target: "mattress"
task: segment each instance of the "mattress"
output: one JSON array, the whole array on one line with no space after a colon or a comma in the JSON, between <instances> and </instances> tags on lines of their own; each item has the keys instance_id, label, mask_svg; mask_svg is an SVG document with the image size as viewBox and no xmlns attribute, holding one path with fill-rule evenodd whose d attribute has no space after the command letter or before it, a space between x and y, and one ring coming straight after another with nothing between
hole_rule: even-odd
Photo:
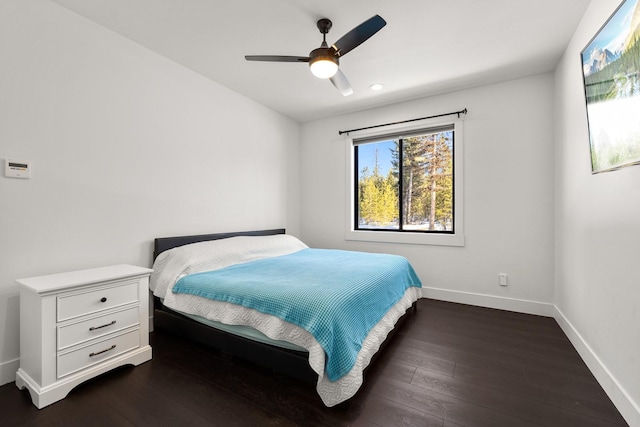
<instances>
[{"instance_id":1,"label":"mattress","mask_svg":"<svg viewBox=\"0 0 640 427\"><path fill-rule=\"evenodd\" d=\"M289 342L281 340L275 340L270 338L260 331L248 326L242 325L231 325L205 318L200 316L171 309L165 306L169 310L184 316L194 321L225 332L229 333L258 342L285 349L297 351L306 352L306 349Z\"/></svg>"}]
</instances>

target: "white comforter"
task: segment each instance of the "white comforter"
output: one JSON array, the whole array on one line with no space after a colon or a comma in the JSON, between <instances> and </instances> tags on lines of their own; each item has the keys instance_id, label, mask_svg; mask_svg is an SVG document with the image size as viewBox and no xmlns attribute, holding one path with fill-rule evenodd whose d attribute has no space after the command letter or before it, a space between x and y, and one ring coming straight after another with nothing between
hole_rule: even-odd
<instances>
[{"instance_id":1,"label":"white comforter","mask_svg":"<svg viewBox=\"0 0 640 427\"><path fill-rule=\"evenodd\" d=\"M329 381L324 374L325 352L312 335L305 330L274 316L261 313L252 309L224 302L219 302L188 294L175 294L170 290L178 280L186 275L204 271L209 271L235 264L268 257L284 255L309 247L294 237L287 235L275 235L273 236L242 236L187 245L166 251L159 255L154 264L154 270L151 276L150 287L154 294L163 299L164 304L171 309L232 325L244 325L252 327L272 339L290 342L306 349L309 353L309 365L318 374L317 391L326 406L333 406L352 397L362 385L363 372L397 321L416 300L421 297L421 288L409 287L401 300L375 325L364 341L353 369L339 380L334 382Z\"/></svg>"}]
</instances>

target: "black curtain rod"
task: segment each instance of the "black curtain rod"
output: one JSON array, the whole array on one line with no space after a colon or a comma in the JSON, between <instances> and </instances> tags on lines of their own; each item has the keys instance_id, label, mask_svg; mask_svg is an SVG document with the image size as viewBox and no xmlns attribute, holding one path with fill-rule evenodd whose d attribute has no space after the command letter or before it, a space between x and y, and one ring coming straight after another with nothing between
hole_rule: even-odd
<instances>
[{"instance_id":1,"label":"black curtain rod","mask_svg":"<svg viewBox=\"0 0 640 427\"><path fill-rule=\"evenodd\" d=\"M371 126L354 129L347 130L343 131L339 131L339 135L347 133L370 129L375 128L394 125L407 123L417 121L434 118L442 117L452 115L456 115L457 113L459 119L461 114L467 114L467 108L459 111L430 116L412 119L401 121Z\"/></svg>"}]
</instances>

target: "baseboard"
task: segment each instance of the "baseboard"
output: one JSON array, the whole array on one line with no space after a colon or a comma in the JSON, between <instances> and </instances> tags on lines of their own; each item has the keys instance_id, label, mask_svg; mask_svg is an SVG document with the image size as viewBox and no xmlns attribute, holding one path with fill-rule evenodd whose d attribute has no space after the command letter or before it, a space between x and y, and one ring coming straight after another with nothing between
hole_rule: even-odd
<instances>
[{"instance_id":1,"label":"baseboard","mask_svg":"<svg viewBox=\"0 0 640 427\"><path fill-rule=\"evenodd\" d=\"M609 397L620 413L630 426L640 426L640 406L633 400L592 349L579 332L575 329L571 323L556 306L554 312L554 317L557 322L565 334L569 339L587 366Z\"/></svg>"},{"instance_id":2,"label":"baseboard","mask_svg":"<svg viewBox=\"0 0 640 427\"><path fill-rule=\"evenodd\" d=\"M446 301L504 310L550 317L554 316L554 305L549 303L545 303L527 300L518 299L494 296L436 288L423 287L423 297Z\"/></svg>"},{"instance_id":3,"label":"baseboard","mask_svg":"<svg viewBox=\"0 0 640 427\"><path fill-rule=\"evenodd\" d=\"M0 386L15 381L16 377L16 373L20 367L20 363L19 359L16 359L0 363Z\"/></svg>"}]
</instances>

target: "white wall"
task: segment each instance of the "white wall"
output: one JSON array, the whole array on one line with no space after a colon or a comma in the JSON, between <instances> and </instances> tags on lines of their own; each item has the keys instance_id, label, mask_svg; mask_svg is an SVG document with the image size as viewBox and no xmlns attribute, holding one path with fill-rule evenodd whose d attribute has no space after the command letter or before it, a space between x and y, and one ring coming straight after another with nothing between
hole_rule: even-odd
<instances>
[{"instance_id":1,"label":"white wall","mask_svg":"<svg viewBox=\"0 0 640 427\"><path fill-rule=\"evenodd\" d=\"M587 11L556 72L556 151L555 271L557 319L593 372L631 426L640 426L640 254L640 165L617 171L592 175L591 170L586 112L581 75L580 52L618 6L620 0L594 0Z\"/></svg>"},{"instance_id":2,"label":"white wall","mask_svg":"<svg viewBox=\"0 0 640 427\"><path fill-rule=\"evenodd\" d=\"M302 124L301 170L302 182L302 238L311 246L394 253L405 256L412 262L428 291L427 295L435 298L548 315L552 315L553 283L553 133L551 105L553 101L553 75L546 74L458 92ZM344 138L337 131L460 110L466 107L469 111L464 124L464 188L464 225L466 244L463 248L455 247L370 243L345 241L344 236L347 206L346 154ZM498 273L508 273L509 287L498 286Z\"/></svg>"},{"instance_id":3,"label":"white wall","mask_svg":"<svg viewBox=\"0 0 640 427\"><path fill-rule=\"evenodd\" d=\"M3 0L0 4L0 157L33 162L33 177L29 180L5 179L3 167L0 178L0 384L14 380L19 356L18 322L19 304L17 278L122 263L150 266L153 237L210 232L285 227L295 235L299 230L298 167L300 126L293 121L122 38L46 0Z\"/></svg>"}]
</instances>

